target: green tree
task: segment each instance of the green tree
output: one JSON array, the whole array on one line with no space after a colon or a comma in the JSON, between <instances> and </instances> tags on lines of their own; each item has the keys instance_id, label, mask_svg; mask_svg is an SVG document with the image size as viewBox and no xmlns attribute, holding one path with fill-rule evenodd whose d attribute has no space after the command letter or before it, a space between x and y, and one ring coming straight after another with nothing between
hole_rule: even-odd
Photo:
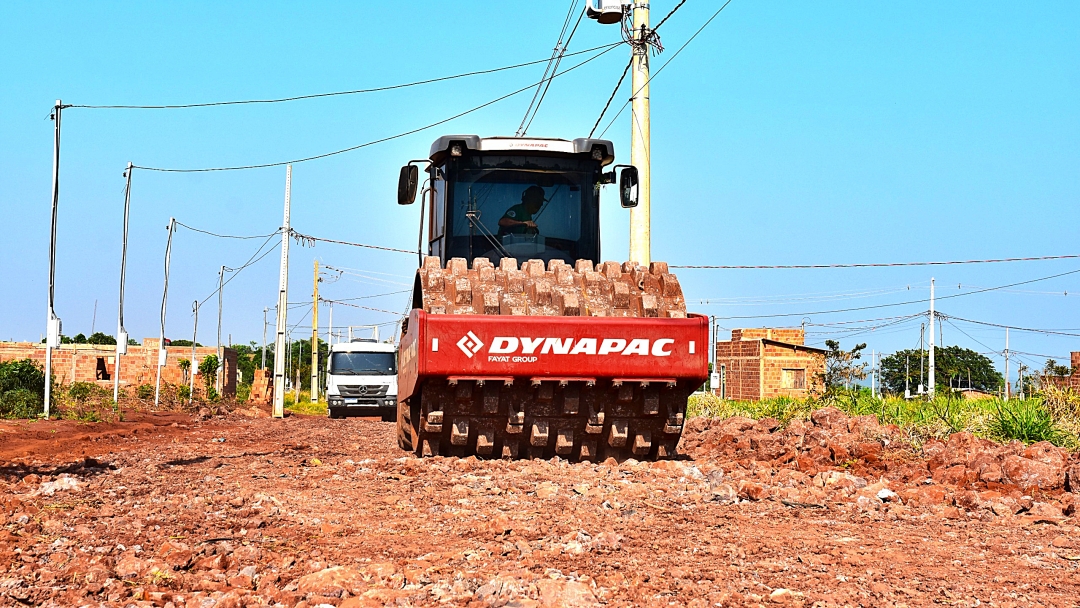
<instances>
[{"instance_id":1,"label":"green tree","mask_svg":"<svg viewBox=\"0 0 1080 608\"><path fill-rule=\"evenodd\" d=\"M185 346L189 347L192 346L192 341L188 340L181 339L179 340L175 340L171 341L170 346ZM202 347L202 344L196 343L196 347Z\"/></svg>"},{"instance_id":2,"label":"green tree","mask_svg":"<svg viewBox=\"0 0 1080 608\"><path fill-rule=\"evenodd\" d=\"M841 349L838 341L826 340L825 370L823 374L825 389L827 394L835 394L841 390L849 387L867 376L866 368L867 363L861 361L861 353L867 347L865 343L858 344L848 351Z\"/></svg>"},{"instance_id":3,"label":"green tree","mask_svg":"<svg viewBox=\"0 0 1080 608\"><path fill-rule=\"evenodd\" d=\"M116 345L116 338L110 335L105 334L102 332L96 332L86 339L87 344L102 345Z\"/></svg>"},{"instance_id":4,"label":"green tree","mask_svg":"<svg viewBox=\"0 0 1080 608\"><path fill-rule=\"evenodd\" d=\"M948 346L935 348L935 382L937 390L947 390L951 388L968 388L988 392L995 392L1002 388L1004 380L989 358L975 351L957 346ZM920 381L920 360L924 378L928 382L928 351L916 349L901 350L881 359L881 378L883 386L895 394L904 394L906 377L909 389L914 393Z\"/></svg>"},{"instance_id":5,"label":"green tree","mask_svg":"<svg viewBox=\"0 0 1080 608\"><path fill-rule=\"evenodd\" d=\"M29 359L0 362L0 417L11 418L28 418L34 416L43 411L45 380L44 370Z\"/></svg>"},{"instance_id":6,"label":"green tree","mask_svg":"<svg viewBox=\"0 0 1080 608\"><path fill-rule=\"evenodd\" d=\"M219 366L219 360L216 354L210 354L203 358L203 360L199 363L198 370L203 377L203 382L207 395L211 395L214 390L214 386L216 379L217 370Z\"/></svg>"}]
</instances>

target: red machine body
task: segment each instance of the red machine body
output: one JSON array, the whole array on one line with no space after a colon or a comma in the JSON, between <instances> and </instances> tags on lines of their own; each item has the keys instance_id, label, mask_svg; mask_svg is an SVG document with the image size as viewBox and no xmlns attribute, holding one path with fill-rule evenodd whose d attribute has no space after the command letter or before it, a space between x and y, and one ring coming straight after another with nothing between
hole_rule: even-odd
<instances>
[{"instance_id":1,"label":"red machine body","mask_svg":"<svg viewBox=\"0 0 1080 608\"><path fill-rule=\"evenodd\" d=\"M568 317L431 314L415 308L411 313L401 345L398 376L399 400L403 401L416 394L425 378L478 381L506 381L511 379L535 382L552 381L594 383L598 381L677 384L681 388L698 387L707 380L708 344L708 322L706 317L692 313L685 319L625 317Z\"/></svg>"}]
</instances>

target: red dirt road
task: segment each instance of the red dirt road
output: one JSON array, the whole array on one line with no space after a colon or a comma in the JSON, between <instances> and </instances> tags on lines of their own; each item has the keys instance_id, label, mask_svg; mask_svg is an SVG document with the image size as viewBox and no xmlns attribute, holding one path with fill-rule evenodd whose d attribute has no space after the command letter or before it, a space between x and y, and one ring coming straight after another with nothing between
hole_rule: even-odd
<instances>
[{"instance_id":1,"label":"red dirt road","mask_svg":"<svg viewBox=\"0 0 1080 608\"><path fill-rule=\"evenodd\" d=\"M916 483L937 487L910 472L926 465L912 456L880 454L875 459L902 461L907 481L881 482L882 469L851 467L862 479L833 466L817 477L798 471L799 461L764 463L714 446L717 432L690 425L683 442L696 459L639 464L417 459L397 449L391 424L365 420L219 418L201 422L181 415L146 415L134 421L111 425L46 422L0 424L0 605L111 606L423 606L432 605L533 606L652 605L733 606L771 604L842 606L925 605L1080 606L1080 530L1063 509L1074 496L1059 490L996 515L989 497L982 508L948 487L939 503L867 493L889 489L908 497Z\"/></svg>"}]
</instances>

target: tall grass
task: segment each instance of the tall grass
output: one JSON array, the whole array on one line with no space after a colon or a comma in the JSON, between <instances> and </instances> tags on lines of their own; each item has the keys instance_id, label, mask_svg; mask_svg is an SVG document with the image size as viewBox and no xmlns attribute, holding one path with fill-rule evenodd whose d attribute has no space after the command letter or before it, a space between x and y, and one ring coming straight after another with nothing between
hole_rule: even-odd
<instances>
[{"instance_id":1,"label":"tall grass","mask_svg":"<svg viewBox=\"0 0 1080 608\"><path fill-rule=\"evenodd\" d=\"M743 416L754 419L775 418L783 427L796 419L807 420L815 410L828 406L835 407L852 416L874 415L882 425L896 425L917 444L932 438L943 439L956 432L967 431L981 437L1002 441L1018 440L1029 443L1045 440L1070 449L1080 449L1080 397L1073 392L1056 389L1029 399L1007 401L999 399L967 400L946 395L928 401L895 397L875 398L867 391L853 391L827 400L814 398L798 399L783 397L754 401L723 400L711 394L694 394L689 401L686 415L721 418Z\"/></svg>"}]
</instances>

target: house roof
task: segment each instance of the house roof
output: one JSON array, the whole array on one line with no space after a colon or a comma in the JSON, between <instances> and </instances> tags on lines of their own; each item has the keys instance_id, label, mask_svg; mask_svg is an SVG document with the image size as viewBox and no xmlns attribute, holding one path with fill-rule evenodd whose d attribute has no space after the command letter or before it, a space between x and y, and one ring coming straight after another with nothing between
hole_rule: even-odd
<instances>
[{"instance_id":1,"label":"house roof","mask_svg":"<svg viewBox=\"0 0 1080 608\"><path fill-rule=\"evenodd\" d=\"M789 343L766 338L760 338L759 340L764 344L768 344L776 346L789 347L798 350L803 350L823 354L827 352L825 349L816 348L803 345Z\"/></svg>"}]
</instances>

